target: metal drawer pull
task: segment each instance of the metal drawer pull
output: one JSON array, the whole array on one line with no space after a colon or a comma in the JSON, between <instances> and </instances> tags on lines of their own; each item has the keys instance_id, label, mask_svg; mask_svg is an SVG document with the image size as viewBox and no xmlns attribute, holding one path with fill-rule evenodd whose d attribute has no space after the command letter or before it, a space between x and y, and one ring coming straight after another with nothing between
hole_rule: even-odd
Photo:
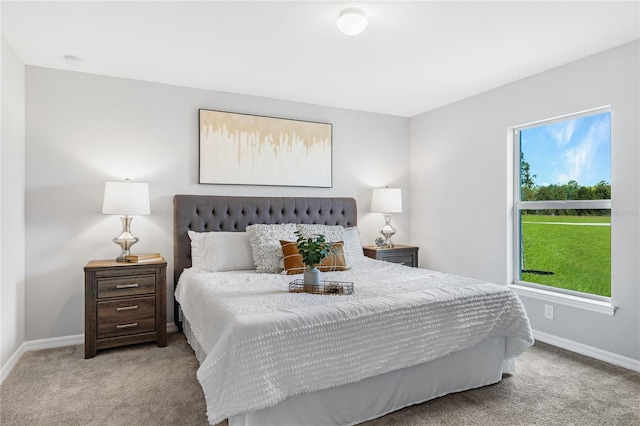
<instances>
[{"instance_id":1,"label":"metal drawer pull","mask_svg":"<svg viewBox=\"0 0 640 426\"><path fill-rule=\"evenodd\" d=\"M139 286L138 282L133 284L129 284L117 285L116 288L117 289L137 288L139 287Z\"/></svg>"},{"instance_id":2,"label":"metal drawer pull","mask_svg":"<svg viewBox=\"0 0 640 426\"><path fill-rule=\"evenodd\" d=\"M138 305L132 305L134 306L118 307L117 306L116 311L123 311L134 310L138 309Z\"/></svg>"},{"instance_id":3,"label":"metal drawer pull","mask_svg":"<svg viewBox=\"0 0 640 426\"><path fill-rule=\"evenodd\" d=\"M138 326L138 322L134 323L118 325L115 327L118 329L130 328Z\"/></svg>"}]
</instances>

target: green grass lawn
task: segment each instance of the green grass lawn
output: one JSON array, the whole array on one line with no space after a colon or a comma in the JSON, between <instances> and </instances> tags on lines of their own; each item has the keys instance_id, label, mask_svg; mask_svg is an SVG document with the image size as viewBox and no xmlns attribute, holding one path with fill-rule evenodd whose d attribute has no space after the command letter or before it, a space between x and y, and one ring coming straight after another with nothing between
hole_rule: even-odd
<instances>
[{"instance_id":1,"label":"green grass lawn","mask_svg":"<svg viewBox=\"0 0 640 426\"><path fill-rule=\"evenodd\" d=\"M522 280L535 283L592 294L611 297L611 259L610 246L611 230L609 226L588 226L541 223L534 222L591 223L610 223L610 217L604 216L552 216L522 215L522 226L525 260L523 269L554 272L553 276L527 273L522 273Z\"/></svg>"}]
</instances>

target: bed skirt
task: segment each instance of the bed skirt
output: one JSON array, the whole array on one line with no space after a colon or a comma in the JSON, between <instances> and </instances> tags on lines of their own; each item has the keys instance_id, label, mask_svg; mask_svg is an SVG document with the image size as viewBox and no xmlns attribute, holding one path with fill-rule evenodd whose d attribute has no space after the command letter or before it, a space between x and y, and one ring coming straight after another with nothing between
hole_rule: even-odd
<instances>
[{"instance_id":1,"label":"bed skirt","mask_svg":"<svg viewBox=\"0 0 640 426\"><path fill-rule=\"evenodd\" d=\"M269 426L294 425L305 426L348 425L356 424L379 417L402 408L436 398L451 393L472 389L499 382L503 374L514 370L514 361L508 362L504 359L507 338L501 336L488 338L471 348L456 352L423 364L383 374L345 385L290 397L277 405L257 411L234 416L229 419L229 426ZM188 322L183 321L184 332L200 363L205 359L206 355L191 332Z\"/></svg>"}]
</instances>

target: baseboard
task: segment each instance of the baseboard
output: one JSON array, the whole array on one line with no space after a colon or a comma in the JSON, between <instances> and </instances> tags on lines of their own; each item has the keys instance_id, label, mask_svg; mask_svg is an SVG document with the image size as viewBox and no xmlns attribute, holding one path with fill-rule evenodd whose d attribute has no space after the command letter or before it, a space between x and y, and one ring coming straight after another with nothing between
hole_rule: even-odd
<instances>
[{"instance_id":1,"label":"baseboard","mask_svg":"<svg viewBox=\"0 0 640 426\"><path fill-rule=\"evenodd\" d=\"M597 348L539 331L533 330L533 335L536 340L574 352L615 365L634 371L640 372L640 360L638 360L626 357Z\"/></svg>"},{"instance_id":2,"label":"baseboard","mask_svg":"<svg viewBox=\"0 0 640 426\"><path fill-rule=\"evenodd\" d=\"M25 343L21 344L18 348L4 365L0 369L0 384L2 384L6 378L13 369L20 358L24 352Z\"/></svg>"},{"instance_id":3,"label":"baseboard","mask_svg":"<svg viewBox=\"0 0 640 426\"><path fill-rule=\"evenodd\" d=\"M67 336L29 341L23 342L2 368L2 371L0 375L0 383L2 383L13 369L21 357L26 352L75 345L84 343L84 335L73 335L71 336Z\"/></svg>"},{"instance_id":4,"label":"baseboard","mask_svg":"<svg viewBox=\"0 0 640 426\"><path fill-rule=\"evenodd\" d=\"M44 339L35 340L23 342L0 370L0 384L2 383L13 369L21 357L25 352L62 347L84 344L84 334L77 335L66 336ZM178 332L177 326L172 322L166 325L167 333L174 333Z\"/></svg>"}]
</instances>

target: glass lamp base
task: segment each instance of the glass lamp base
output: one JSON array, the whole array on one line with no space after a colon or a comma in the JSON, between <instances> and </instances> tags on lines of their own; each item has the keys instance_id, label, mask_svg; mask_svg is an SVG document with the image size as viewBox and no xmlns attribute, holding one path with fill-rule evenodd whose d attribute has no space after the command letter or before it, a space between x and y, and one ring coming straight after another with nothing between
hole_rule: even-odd
<instances>
[{"instance_id":1,"label":"glass lamp base","mask_svg":"<svg viewBox=\"0 0 640 426\"><path fill-rule=\"evenodd\" d=\"M386 223L384 227L379 231L385 238L383 245L384 248L393 248L394 246L393 242L391 241L391 237L396 233L396 229L391 226L390 222L391 218L391 214L384 214Z\"/></svg>"},{"instance_id":2,"label":"glass lamp base","mask_svg":"<svg viewBox=\"0 0 640 426\"><path fill-rule=\"evenodd\" d=\"M120 255L116 259L116 261L121 262L126 262L126 256L130 255L130 250L131 246L139 241L139 239L131 234L130 229L130 225L133 218L128 216L120 217L123 226L122 233L117 237L113 239L113 242L117 244L121 247L121 251Z\"/></svg>"}]
</instances>

